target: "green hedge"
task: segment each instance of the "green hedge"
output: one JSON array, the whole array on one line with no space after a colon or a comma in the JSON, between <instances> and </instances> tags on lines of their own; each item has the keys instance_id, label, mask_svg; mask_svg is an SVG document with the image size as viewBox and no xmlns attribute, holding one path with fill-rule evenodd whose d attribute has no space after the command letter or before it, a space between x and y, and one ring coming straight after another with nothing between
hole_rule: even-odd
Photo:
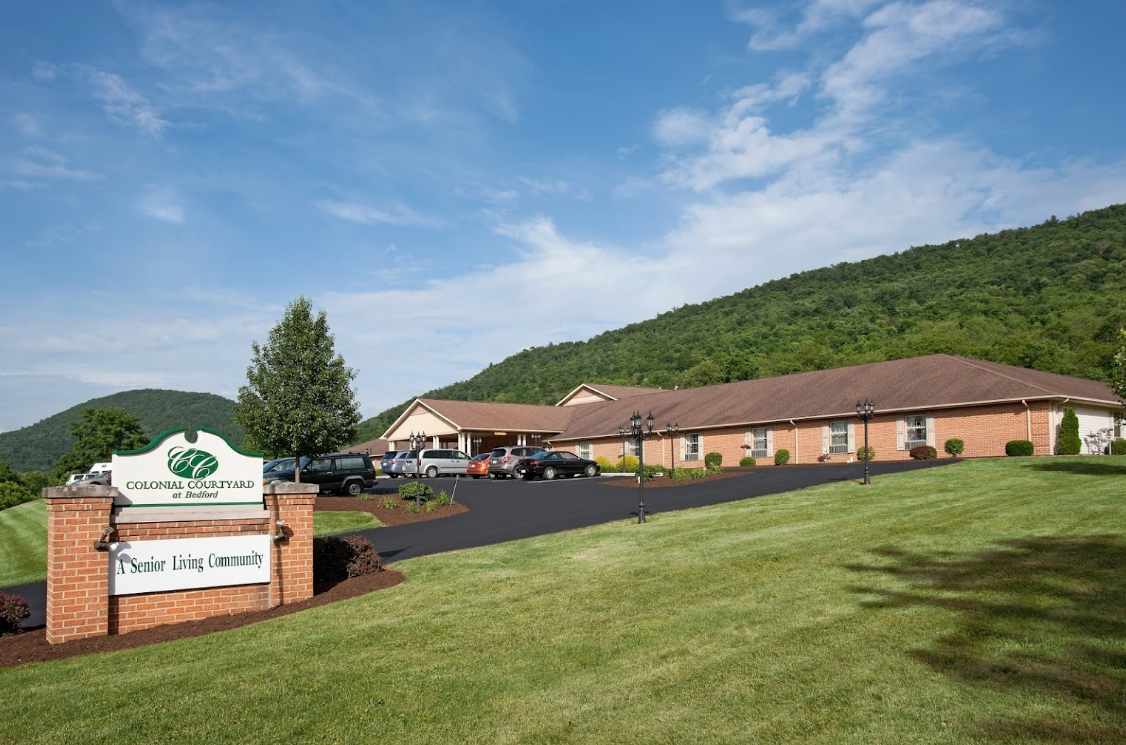
<instances>
[{"instance_id":1,"label":"green hedge","mask_svg":"<svg viewBox=\"0 0 1126 745\"><path fill-rule=\"evenodd\" d=\"M750 456L746 456L741 458L739 462L739 467L751 467L756 466L756 459Z\"/></svg>"},{"instance_id":2,"label":"green hedge","mask_svg":"<svg viewBox=\"0 0 1126 745\"><path fill-rule=\"evenodd\" d=\"M401 499L412 499L428 500L433 494L433 489L427 484L417 481L412 481L400 485L398 491Z\"/></svg>"},{"instance_id":3,"label":"green hedge","mask_svg":"<svg viewBox=\"0 0 1126 745\"><path fill-rule=\"evenodd\" d=\"M722 466L723 455L718 452L711 452L706 454L704 459L705 467L711 467L718 468Z\"/></svg>"},{"instance_id":4,"label":"green hedge","mask_svg":"<svg viewBox=\"0 0 1126 745\"><path fill-rule=\"evenodd\" d=\"M780 449L776 451L774 458L775 465L784 465L788 463L790 459L790 451L787 449Z\"/></svg>"},{"instance_id":5,"label":"green hedge","mask_svg":"<svg viewBox=\"0 0 1126 745\"><path fill-rule=\"evenodd\" d=\"M963 453L965 445L963 440L958 438L952 438L945 441L944 447L944 451L952 457L957 457Z\"/></svg>"},{"instance_id":6,"label":"green hedge","mask_svg":"<svg viewBox=\"0 0 1126 745\"><path fill-rule=\"evenodd\" d=\"M862 446L857 449L857 459L861 462L874 460L876 457L876 451L870 446Z\"/></svg>"},{"instance_id":7,"label":"green hedge","mask_svg":"<svg viewBox=\"0 0 1126 745\"><path fill-rule=\"evenodd\" d=\"M1034 452L1034 446L1032 442L1027 440L1014 440L1006 443L1005 450L1007 456L1031 456Z\"/></svg>"},{"instance_id":8,"label":"green hedge","mask_svg":"<svg viewBox=\"0 0 1126 745\"><path fill-rule=\"evenodd\" d=\"M937 452L934 447L927 445L921 445L912 448L909 452L911 458L919 460L928 460L937 458Z\"/></svg>"},{"instance_id":9,"label":"green hedge","mask_svg":"<svg viewBox=\"0 0 1126 745\"><path fill-rule=\"evenodd\" d=\"M1126 439L1120 439L1113 441L1110 447L1112 455L1126 455Z\"/></svg>"},{"instance_id":10,"label":"green hedge","mask_svg":"<svg viewBox=\"0 0 1126 745\"><path fill-rule=\"evenodd\" d=\"M383 570L381 560L372 543L362 536L351 535L346 537L334 536L316 537L313 541L313 583L335 582Z\"/></svg>"}]
</instances>

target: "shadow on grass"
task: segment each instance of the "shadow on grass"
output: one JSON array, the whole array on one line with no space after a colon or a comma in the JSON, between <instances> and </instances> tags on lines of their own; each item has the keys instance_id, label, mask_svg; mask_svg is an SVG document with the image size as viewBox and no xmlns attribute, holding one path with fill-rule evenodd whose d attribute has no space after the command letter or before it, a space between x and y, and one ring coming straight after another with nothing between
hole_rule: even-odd
<instances>
[{"instance_id":1,"label":"shadow on grass","mask_svg":"<svg viewBox=\"0 0 1126 745\"><path fill-rule=\"evenodd\" d=\"M1126 463L1119 459L1114 462L1109 462L1098 456L1069 458L1064 460L1041 460L1029 466L1035 470L1049 472L1099 476L1126 476Z\"/></svg>"},{"instance_id":2,"label":"shadow on grass","mask_svg":"<svg viewBox=\"0 0 1126 745\"><path fill-rule=\"evenodd\" d=\"M1116 534L1093 537L1042 537L1004 542L1000 548L968 556L911 554L893 549L878 552L888 564L848 567L857 572L874 572L893 576L905 584L905 589L854 588L878 599L864 602L871 608L932 607L955 613L958 629L936 640L930 648L911 652L912 657L937 671L971 685L1021 692L1018 700L1037 710L1066 710L1062 717L1044 714L978 723L968 735L995 741L1046 741L1083 744L1126 741L1126 540Z\"/></svg>"}]
</instances>

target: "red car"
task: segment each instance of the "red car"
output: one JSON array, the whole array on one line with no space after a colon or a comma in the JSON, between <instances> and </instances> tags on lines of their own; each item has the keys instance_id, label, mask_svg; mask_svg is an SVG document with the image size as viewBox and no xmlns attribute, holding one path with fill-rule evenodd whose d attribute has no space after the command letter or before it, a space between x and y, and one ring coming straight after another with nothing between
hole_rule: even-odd
<instances>
[{"instance_id":1,"label":"red car","mask_svg":"<svg viewBox=\"0 0 1126 745\"><path fill-rule=\"evenodd\" d=\"M489 460L491 453L486 452L474 456L469 462L467 466L467 475L477 479L487 475L488 471Z\"/></svg>"}]
</instances>

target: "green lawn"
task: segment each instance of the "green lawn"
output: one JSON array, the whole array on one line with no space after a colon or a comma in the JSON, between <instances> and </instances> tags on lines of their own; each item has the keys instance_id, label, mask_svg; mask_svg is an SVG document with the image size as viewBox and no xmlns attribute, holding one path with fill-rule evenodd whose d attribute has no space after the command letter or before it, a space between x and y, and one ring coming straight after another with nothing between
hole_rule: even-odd
<instances>
[{"instance_id":1,"label":"green lawn","mask_svg":"<svg viewBox=\"0 0 1126 745\"><path fill-rule=\"evenodd\" d=\"M370 513L361 511L349 511L345 512L313 512L314 536L321 536L348 533L373 528L382 527L382 523Z\"/></svg>"},{"instance_id":2,"label":"green lawn","mask_svg":"<svg viewBox=\"0 0 1126 745\"><path fill-rule=\"evenodd\" d=\"M627 521L555 535L401 562L409 581L389 590L221 634L152 647L0 671L0 741L27 743L261 742L568 743L802 742L807 743L1124 742L1126 732L1126 457L1081 459L998 459L880 478L869 489L848 482L772 497L654 517L643 527Z\"/></svg>"},{"instance_id":3,"label":"green lawn","mask_svg":"<svg viewBox=\"0 0 1126 745\"><path fill-rule=\"evenodd\" d=\"M0 588L44 580L46 576L46 516L45 501L39 499L0 511Z\"/></svg>"}]
</instances>

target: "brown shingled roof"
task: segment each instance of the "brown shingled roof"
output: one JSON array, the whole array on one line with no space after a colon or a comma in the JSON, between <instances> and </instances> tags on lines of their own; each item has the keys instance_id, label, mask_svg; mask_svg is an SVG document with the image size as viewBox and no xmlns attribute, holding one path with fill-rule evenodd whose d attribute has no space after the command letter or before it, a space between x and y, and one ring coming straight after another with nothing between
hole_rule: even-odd
<instances>
[{"instance_id":1,"label":"brown shingled roof","mask_svg":"<svg viewBox=\"0 0 1126 745\"><path fill-rule=\"evenodd\" d=\"M566 429L555 440L617 436L618 429L636 409L644 415L651 410L660 428L667 422L679 422L682 428L702 428L838 416L854 416L857 399L871 398L881 412L916 410L982 403L1068 397L1113 405L1119 402L1109 387L1100 382L942 354L675 391L659 391L594 406L569 407L576 412Z\"/></svg>"}]
</instances>

